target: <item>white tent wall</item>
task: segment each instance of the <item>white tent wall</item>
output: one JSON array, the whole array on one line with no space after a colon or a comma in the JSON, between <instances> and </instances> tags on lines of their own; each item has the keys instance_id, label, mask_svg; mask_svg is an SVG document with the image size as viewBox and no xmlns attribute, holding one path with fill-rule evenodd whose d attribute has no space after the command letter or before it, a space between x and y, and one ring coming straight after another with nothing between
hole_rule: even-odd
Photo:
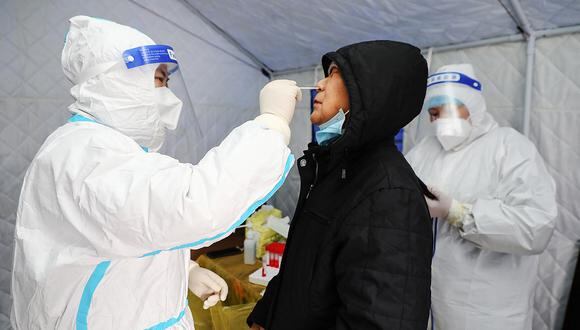
<instances>
[{"instance_id":1,"label":"white tent wall","mask_svg":"<svg viewBox=\"0 0 580 330\"><path fill-rule=\"evenodd\" d=\"M580 162L580 78L580 62L576 61L580 50L580 33L538 39L536 45L532 101L529 138L534 142L545 161L557 185L558 191L559 214L554 235L547 249L541 256L537 276L539 280L535 301L534 330L560 329L563 323L568 294L571 285L580 239L580 206L577 199L580 194L580 171L576 168ZM441 52L432 54L431 71L445 64L460 63L470 63L474 65L476 73L483 86L483 91L489 111L502 126L510 126L523 132L526 63L526 42L519 41ZM293 214L300 187L298 173L294 169L285 185L273 198L273 203L287 214ZM311 136L311 127L305 116L293 123L292 152L300 156ZM314 69L275 76L279 79L294 79L300 84L311 85L315 75ZM413 122L405 130L405 150L409 151L422 135ZM297 113L299 117L308 114L309 100L303 100ZM321 77L322 72L318 72L316 76Z\"/></svg>"},{"instance_id":2,"label":"white tent wall","mask_svg":"<svg viewBox=\"0 0 580 330\"><path fill-rule=\"evenodd\" d=\"M11 302L10 293L10 274L12 267L14 224L21 185L27 167L45 138L68 118L67 106L73 102L68 90L72 87L61 71L60 56L65 34L68 29L68 18L82 14L108 19L137 28L150 36L156 41L175 46L185 80L203 136L200 141L192 141L191 137L200 135L193 128L186 125L192 121L185 119L178 129L178 134L171 137L166 151L184 161L195 161L210 148L216 145L236 126L257 115L259 90L268 80L253 62L228 41L197 17L179 0L156 2L152 0L134 1L105 0L95 1L76 0L72 1L57 0L49 1L9 0L0 2L0 102L0 329L8 329ZM191 114L182 114L186 118L192 118Z\"/></svg>"},{"instance_id":3,"label":"white tent wall","mask_svg":"<svg viewBox=\"0 0 580 330\"><path fill-rule=\"evenodd\" d=\"M580 204L578 198L580 194L580 171L577 167L580 163L580 122L580 63L577 58L580 53L580 33L538 39L536 46L536 54L532 101L532 110L530 118L530 138L536 145L557 185L558 219L554 235L546 251L542 254L538 271L539 285L536 291L534 329L561 329L569 292L574 273L580 239Z\"/></svg>"}]
</instances>

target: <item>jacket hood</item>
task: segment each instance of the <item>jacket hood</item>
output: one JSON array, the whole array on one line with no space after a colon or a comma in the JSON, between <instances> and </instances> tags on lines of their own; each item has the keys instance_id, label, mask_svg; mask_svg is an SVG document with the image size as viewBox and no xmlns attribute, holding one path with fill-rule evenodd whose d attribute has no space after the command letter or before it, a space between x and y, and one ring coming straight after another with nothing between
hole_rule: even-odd
<instances>
[{"instance_id":1,"label":"jacket hood","mask_svg":"<svg viewBox=\"0 0 580 330\"><path fill-rule=\"evenodd\" d=\"M335 62L340 69L349 95L350 107L350 115L345 124L343 135L329 146L333 151L354 150L383 141L393 144L394 137L400 129L406 125L420 113L425 96L428 71L426 62L419 49L409 44L392 41L370 41L349 45L341 48L336 51L325 54L322 59L322 64L326 75L331 62Z\"/></svg>"}]
</instances>

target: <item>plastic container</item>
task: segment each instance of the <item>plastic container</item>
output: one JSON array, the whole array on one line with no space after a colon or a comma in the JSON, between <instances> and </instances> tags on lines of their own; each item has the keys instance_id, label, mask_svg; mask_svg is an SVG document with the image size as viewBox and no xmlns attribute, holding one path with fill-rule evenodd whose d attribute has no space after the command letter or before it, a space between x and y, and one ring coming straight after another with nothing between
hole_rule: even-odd
<instances>
[{"instance_id":1,"label":"plastic container","mask_svg":"<svg viewBox=\"0 0 580 330\"><path fill-rule=\"evenodd\" d=\"M245 240L244 241L244 263L250 265L251 265L255 264L256 260L256 243L255 236L254 232L250 230L251 231L247 231Z\"/></svg>"}]
</instances>

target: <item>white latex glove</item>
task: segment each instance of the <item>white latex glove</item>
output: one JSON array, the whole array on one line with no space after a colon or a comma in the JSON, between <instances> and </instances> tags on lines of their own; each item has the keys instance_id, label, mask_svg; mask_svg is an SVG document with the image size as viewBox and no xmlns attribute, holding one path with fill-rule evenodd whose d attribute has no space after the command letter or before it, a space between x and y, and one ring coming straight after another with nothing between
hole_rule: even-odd
<instances>
[{"instance_id":1,"label":"white latex glove","mask_svg":"<svg viewBox=\"0 0 580 330\"><path fill-rule=\"evenodd\" d=\"M283 119L288 124L290 123L293 117L297 101L301 101L302 97L301 91L297 86L296 82L291 80L274 80L265 85L260 92L260 113L263 114L267 113L275 115Z\"/></svg>"},{"instance_id":2,"label":"white latex glove","mask_svg":"<svg viewBox=\"0 0 580 330\"><path fill-rule=\"evenodd\" d=\"M431 191L439 200L433 200L425 197L429 210L430 216L434 218L446 219L449 214L449 210L450 210L453 199L436 188L434 187L428 187L429 191Z\"/></svg>"},{"instance_id":3,"label":"white latex glove","mask_svg":"<svg viewBox=\"0 0 580 330\"><path fill-rule=\"evenodd\" d=\"M203 309L207 309L215 305L219 300L224 301L226 300L228 293L228 287L225 281L215 273L211 271L201 267L191 260L188 281L188 286L192 293L204 301Z\"/></svg>"},{"instance_id":4,"label":"white latex glove","mask_svg":"<svg viewBox=\"0 0 580 330\"><path fill-rule=\"evenodd\" d=\"M446 221L453 226L458 228L462 228L466 214L470 213L471 205L461 203L442 192L436 188L432 187L427 187L439 200L432 200L426 197L424 198L426 199L431 217L435 217Z\"/></svg>"},{"instance_id":5,"label":"white latex glove","mask_svg":"<svg viewBox=\"0 0 580 330\"><path fill-rule=\"evenodd\" d=\"M289 126L294 114L296 103L302 99L302 94L295 81L289 80L274 80L264 86L260 93L260 111L261 115L256 118L256 120L269 128L280 132L283 136L286 144L289 143L291 133Z\"/></svg>"}]
</instances>

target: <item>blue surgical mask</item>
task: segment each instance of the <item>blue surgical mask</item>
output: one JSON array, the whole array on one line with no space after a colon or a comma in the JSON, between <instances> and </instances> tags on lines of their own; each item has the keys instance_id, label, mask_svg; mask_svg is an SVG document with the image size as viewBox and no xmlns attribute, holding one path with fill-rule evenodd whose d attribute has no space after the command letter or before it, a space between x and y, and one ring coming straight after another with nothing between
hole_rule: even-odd
<instances>
[{"instance_id":1,"label":"blue surgical mask","mask_svg":"<svg viewBox=\"0 0 580 330\"><path fill-rule=\"evenodd\" d=\"M315 133L316 139L319 145L326 145L332 140L342 135L342 127L345 121L347 112L345 113L341 108L336 115L326 122L320 125L319 126L319 130Z\"/></svg>"}]
</instances>

